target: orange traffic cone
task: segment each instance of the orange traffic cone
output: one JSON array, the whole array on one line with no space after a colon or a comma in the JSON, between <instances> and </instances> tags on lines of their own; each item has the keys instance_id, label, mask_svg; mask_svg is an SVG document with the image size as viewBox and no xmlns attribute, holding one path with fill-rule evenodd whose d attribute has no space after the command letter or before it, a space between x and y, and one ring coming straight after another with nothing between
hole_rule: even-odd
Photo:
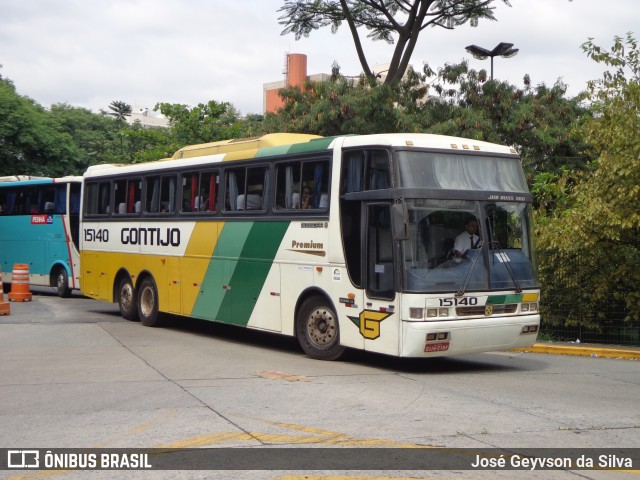
<instances>
[{"instance_id":1,"label":"orange traffic cone","mask_svg":"<svg viewBox=\"0 0 640 480\"><path fill-rule=\"evenodd\" d=\"M8 295L9 300L22 302L27 301L31 301L32 295L29 289L29 266L26 264L14 264L12 275L12 282L11 291Z\"/></svg>"},{"instance_id":2,"label":"orange traffic cone","mask_svg":"<svg viewBox=\"0 0 640 480\"><path fill-rule=\"evenodd\" d=\"M5 302L4 297L4 290L0 289L0 315L9 315L10 313L10 304L9 302ZM0 287L1 289L2 283L2 273L0 268Z\"/></svg>"}]
</instances>

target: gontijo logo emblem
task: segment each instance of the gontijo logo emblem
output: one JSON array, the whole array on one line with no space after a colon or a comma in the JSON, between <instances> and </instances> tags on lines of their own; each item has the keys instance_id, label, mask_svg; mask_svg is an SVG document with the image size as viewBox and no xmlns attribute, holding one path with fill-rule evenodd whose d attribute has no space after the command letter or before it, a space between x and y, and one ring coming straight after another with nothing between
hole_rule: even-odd
<instances>
[{"instance_id":1,"label":"gontijo logo emblem","mask_svg":"<svg viewBox=\"0 0 640 480\"><path fill-rule=\"evenodd\" d=\"M380 323L391 315L392 313L370 310L363 310L359 315L359 317L355 317L349 316L348 318L358 327L361 334L364 338L373 340L380 337Z\"/></svg>"}]
</instances>

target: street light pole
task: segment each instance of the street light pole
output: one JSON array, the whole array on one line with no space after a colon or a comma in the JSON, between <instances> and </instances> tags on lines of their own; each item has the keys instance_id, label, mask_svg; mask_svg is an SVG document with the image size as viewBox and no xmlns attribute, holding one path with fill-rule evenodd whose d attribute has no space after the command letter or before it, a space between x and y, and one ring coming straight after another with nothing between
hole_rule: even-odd
<instances>
[{"instance_id":1,"label":"street light pole","mask_svg":"<svg viewBox=\"0 0 640 480\"><path fill-rule=\"evenodd\" d=\"M513 43L500 42L492 51L473 45L468 46L464 49L471 54L475 58L481 60L488 58L490 58L491 64L491 80L493 80L493 65L494 57L498 56L508 58L515 56L518 53L519 49L513 47Z\"/></svg>"}]
</instances>

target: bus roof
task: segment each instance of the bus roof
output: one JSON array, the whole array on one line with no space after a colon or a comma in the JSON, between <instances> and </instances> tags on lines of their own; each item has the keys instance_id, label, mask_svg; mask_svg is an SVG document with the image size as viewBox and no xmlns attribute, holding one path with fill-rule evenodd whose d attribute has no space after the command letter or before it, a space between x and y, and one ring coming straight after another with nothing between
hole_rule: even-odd
<instances>
[{"instance_id":1,"label":"bus roof","mask_svg":"<svg viewBox=\"0 0 640 480\"><path fill-rule=\"evenodd\" d=\"M56 183L60 183L83 182L83 176L67 176L58 178L21 175L9 176L0 177L0 188L18 186L22 187L30 185L38 185Z\"/></svg>"},{"instance_id":2,"label":"bus roof","mask_svg":"<svg viewBox=\"0 0 640 480\"><path fill-rule=\"evenodd\" d=\"M416 133L391 133L389 134L377 134L348 136L344 138L343 147L357 147L373 145L395 147L413 147L443 150L461 150L476 151L488 153L515 155L518 154L513 147L482 141L465 138L434 134Z\"/></svg>"},{"instance_id":3,"label":"bus roof","mask_svg":"<svg viewBox=\"0 0 640 480\"><path fill-rule=\"evenodd\" d=\"M142 172L183 166L197 166L226 161L241 160L278 155L326 150L336 137L323 137L315 135L284 133L276 133L254 138L221 141L207 144L188 146L179 150L170 158L139 164L106 164L90 166L85 173L85 177L105 174Z\"/></svg>"},{"instance_id":4,"label":"bus roof","mask_svg":"<svg viewBox=\"0 0 640 480\"><path fill-rule=\"evenodd\" d=\"M245 152L253 150L257 151L261 149L272 147L278 147L307 142L314 139L323 138L317 135L289 133L275 133L266 135L259 137L227 140L197 145L186 146L176 152L172 158L176 159L196 157L221 153L243 152L242 158L248 158Z\"/></svg>"},{"instance_id":5,"label":"bus roof","mask_svg":"<svg viewBox=\"0 0 640 480\"><path fill-rule=\"evenodd\" d=\"M253 138L228 140L204 144L183 147L170 158L138 164L107 164L90 166L85 174L86 177L114 174L151 171L176 167L208 165L225 161L242 160L294 153L314 152L328 149L337 138L343 138L343 147L378 146L420 148L443 150L473 151L499 154L516 155L515 149L507 146L463 138L432 134L414 133L395 133L385 134L351 135L340 137L323 137L314 135L287 133L276 133Z\"/></svg>"}]
</instances>

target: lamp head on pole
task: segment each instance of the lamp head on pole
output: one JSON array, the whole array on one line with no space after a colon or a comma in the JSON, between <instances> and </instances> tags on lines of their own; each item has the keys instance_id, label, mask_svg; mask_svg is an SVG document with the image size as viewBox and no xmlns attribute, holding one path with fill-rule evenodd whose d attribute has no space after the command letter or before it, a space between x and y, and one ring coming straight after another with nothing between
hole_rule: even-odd
<instances>
[{"instance_id":1,"label":"lamp head on pole","mask_svg":"<svg viewBox=\"0 0 640 480\"><path fill-rule=\"evenodd\" d=\"M513 47L513 43L500 42L496 47L494 47L491 51L476 45L470 45L465 48L466 51L472 55L475 59L483 60L487 58L491 58L491 79L493 79L493 58L497 56L508 58L515 56L518 53L519 49Z\"/></svg>"},{"instance_id":2,"label":"lamp head on pole","mask_svg":"<svg viewBox=\"0 0 640 480\"><path fill-rule=\"evenodd\" d=\"M492 58L498 56L509 58L514 56L518 53L519 49L513 47L513 43L500 42L496 47L494 47L491 51L481 47L474 45L467 46L465 50L473 56L478 59L483 60L490 57Z\"/></svg>"}]
</instances>

